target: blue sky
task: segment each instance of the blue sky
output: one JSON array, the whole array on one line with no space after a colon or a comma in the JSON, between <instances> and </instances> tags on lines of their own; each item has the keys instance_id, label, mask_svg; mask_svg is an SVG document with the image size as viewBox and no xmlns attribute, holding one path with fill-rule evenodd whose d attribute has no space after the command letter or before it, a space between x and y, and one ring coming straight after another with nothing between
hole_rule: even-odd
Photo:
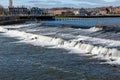
<instances>
[{"instance_id":1,"label":"blue sky","mask_svg":"<svg viewBox=\"0 0 120 80\"><path fill-rule=\"evenodd\" d=\"M93 7L108 6L120 6L119 3L120 5L120 0L13 0L14 7L15 6L19 6L24 5L28 7L36 6L37 7L45 8L60 7L78 7L76 8L81 7L88 7L86 8L91 7L89 8ZM10 0L0 0L0 5L4 6L5 7L9 6L8 5L8 1Z\"/></svg>"}]
</instances>

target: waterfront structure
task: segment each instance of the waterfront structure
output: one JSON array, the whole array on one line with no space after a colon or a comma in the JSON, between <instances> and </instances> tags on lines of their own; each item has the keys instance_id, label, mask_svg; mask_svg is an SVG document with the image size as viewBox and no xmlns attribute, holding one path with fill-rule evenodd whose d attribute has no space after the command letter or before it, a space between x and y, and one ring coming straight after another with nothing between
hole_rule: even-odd
<instances>
[{"instance_id":1,"label":"waterfront structure","mask_svg":"<svg viewBox=\"0 0 120 80\"><path fill-rule=\"evenodd\" d=\"M120 14L120 7L116 7L114 10L115 15L116 14Z\"/></svg>"},{"instance_id":2,"label":"waterfront structure","mask_svg":"<svg viewBox=\"0 0 120 80\"><path fill-rule=\"evenodd\" d=\"M60 16L69 16L74 15L73 11L69 10L56 10L52 13L55 15Z\"/></svg>"},{"instance_id":3,"label":"waterfront structure","mask_svg":"<svg viewBox=\"0 0 120 80\"><path fill-rule=\"evenodd\" d=\"M99 11L100 14L102 15L106 15L110 13L109 9L107 8L101 8Z\"/></svg>"},{"instance_id":4,"label":"waterfront structure","mask_svg":"<svg viewBox=\"0 0 120 80\"><path fill-rule=\"evenodd\" d=\"M39 8L38 7L34 7L30 9L30 15L42 15L43 11Z\"/></svg>"},{"instance_id":5,"label":"waterfront structure","mask_svg":"<svg viewBox=\"0 0 120 80\"><path fill-rule=\"evenodd\" d=\"M99 10L98 8L89 8L85 9L87 10L87 15L90 16L99 16L100 15Z\"/></svg>"},{"instance_id":6,"label":"waterfront structure","mask_svg":"<svg viewBox=\"0 0 120 80\"><path fill-rule=\"evenodd\" d=\"M109 13L109 14L113 14L114 13L114 9L112 6L108 7Z\"/></svg>"},{"instance_id":7,"label":"waterfront structure","mask_svg":"<svg viewBox=\"0 0 120 80\"><path fill-rule=\"evenodd\" d=\"M9 15L27 15L28 13L28 9L24 7L14 7L10 8L9 6Z\"/></svg>"},{"instance_id":8,"label":"waterfront structure","mask_svg":"<svg viewBox=\"0 0 120 80\"><path fill-rule=\"evenodd\" d=\"M49 14L48 9L43 9L42 11L42 15L48 15Z\"/></svg>"},{"instance_id":9,"label":"waterfront structure","mask_svg":"<svg viewBox=\"0 0 120 80\"><path fill-rule=\"evenodd\" d=\"M76 10L73 12L75 15L86 16L88 13L86 9L82 8L77 10Z\"/></svg>"},{"instance_id":10,"label":"waterfront structure","mask_svg":"<svg viewBox=\"0 0 120 80\"><path fill-rule=\"evenodd\" d=\"M61 14L65 16L71 16L75 14L71 11L69 10L68 10L67 10Z\"/></svg>"},{"instance_id":11,"label":"waterfront structure","mask_svg":"<svg viewBox=\"0 0 120 80\"><path fill-rule=\"evenodd\" d=\"M43 10L43 14L45 15L52 16L54 15L54 10L50 9L45 9L47 10Z\"/></svg>"},{"instance_id":12,"label":"waterfront structure","mask_svg":"<svg viewBox=\"0 0 120 80\"><path fill-rule=\"evenodd\" d=\"M25 7L13 7L13 1L11 0L9 0L8 13L10 15L27 15L28 13L28 9Z\"/></svg>"},{"instance_id":13,"label":"waterfront structure","mask_svg":"<svg viewBox=\"0 0 120 80\"><path fill-rule=\"evenodd\" d=\"M79 10L76 10L72 12L76 15L79 15Z\"/></svg>"},{"instance_id":14,"label":"waterfront structure","mask_svg":"<svg viewBox=\"0 0 120 80\"><path fill-rule=\"evenodd\" d=\"M62 15L63 12L65 12L65 10L55 10L53 13L53 14L58 16Z\"/></svg>"}]
</instances>

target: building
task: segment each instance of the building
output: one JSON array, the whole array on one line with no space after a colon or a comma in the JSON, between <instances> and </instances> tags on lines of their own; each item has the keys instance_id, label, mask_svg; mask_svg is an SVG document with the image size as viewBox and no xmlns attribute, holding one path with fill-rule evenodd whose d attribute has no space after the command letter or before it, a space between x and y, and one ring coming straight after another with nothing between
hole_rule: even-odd
<instances>
[{"instance_id":1,"label":"building","mask_svg":"<svg viewBox=\"0 0 120 80\"><path fill-rule=\"evenodd\" d=\"M62 15L67 16L73 16L74 14L72 11L68 10L64 11L66 12L62 12Z\"/></svg>"},{"instance_id":2,"label":"building","mask_svg":"<svg viewBox=\"0 0 120 80\"><path fill-rule=\"evenodd\" d=\"M60 16L69 16L74 15L73 11L69 10L56 10L52 13L55 15Z\"/></svg>"},{"instance_id":3,"label":"building","mask_svg":"<svg viewBox=\"0 0 120 80\"><path fill-rule=\"evenodd\" d=\"M8 11L10 16L11 15L27 15L28 13L28 9L24 7L14 7L10 8L10 6Z\"/></svg>"},{"instance_id":4,"label":"building","mask_svg":"<svg viewBox=\"0 0 120 80\"><path fill-rule=\"evenodd\" d=\"M101 15L99 12L99 8L88 8L87 11L89 16L97 16Z\"/></svg>"},{"instance_id":5,"label":"building","mask_svg":"<svg viewBox=\"0 0 120 80\"><path fill-rule=\"evenodd\" d=\"M82 16L86 16L88 13L86 9L82 8L81 9L75 10L73 13L76 15Z\"/></svg>"},{"instance_id":6,"label":"building","mask_svg":"<svg viewBox=\"0 0 120 80\"><path fill-rule=\"evenodd\" d=\"M79 10L75 10L74 12L73 10L74 15L80 15L80 14Z\"/></svg>"},{"instance_id":7,"label":"building","mask_svg":"<svg viewBox=\"0 0 120 80\"><path fill-rule=\"evenodd\" d=\"M13 0L9 0L8 13L10 15L27 15L28 13L28 9L25 7L13 7Z\"/></svg>"},{"instance_id":8,"label":"building","mask_svg":"<svg viewBox=\"0 0 120 80\"><path fill-rule=\"evenodd\" d=\"M4 15L4 9L1 5L0 8L0 15Z\"/></svg>"},{"instance_id":9,"label":"building","mask_svg":"<svg viewBox=\"0 0 120 80\"><path fill-rule=\"evenodd\" d=\"M107 9L105 8L101 8L99 11L100 14L103 15L107 15L108 13Z\"/></svg>"},{"instance_id":10,"label":"building","mask_svg":"<svg viewBox=\"0 0 120 80\"><path fill-rule=\"evenodd\" d=\"M120 14L120 7L116 7L114 10L115 15L116 14Z\"/></svg>"},{"instance_id":11,"label":"building","mask_svg":"<svg viewBox=\"0 0 120 80\"><path fill-rule=\"evenodd\" d=\"M112 14L114 13L114 9L111 5L110 7L108 7L109 12L107 13Z\"/></svg>"},{"instance_id":12,"label":"building","mask_svg":"<svg viewBox=\"0 0 120 80\"><path fill-rule=\"evenodd\" d=\"M42 15L43 11L39 8L38 7L34 7L30 9L30 15Z\"/></svg>"},{"instance_id":13,"label":"building","mask_svg":"<svg viewBox=\"0 0 120 80\"><path fill-rule=\"evenodd\" d=\"M50 9L46 9L44 10L43 11L43 15L52 16L54 15L54 10Z\"/></svg>"},{"instance_id":14,"label":"building","mask_svg":"<svg viewBox=\"0 0 120 80\"><path fill-rule=\"evenodd\" d=\"M65 12L65 10L55 10L53 13L53 14L58 16L62 15L63 12Z\"/></svg>"}]
</instances>

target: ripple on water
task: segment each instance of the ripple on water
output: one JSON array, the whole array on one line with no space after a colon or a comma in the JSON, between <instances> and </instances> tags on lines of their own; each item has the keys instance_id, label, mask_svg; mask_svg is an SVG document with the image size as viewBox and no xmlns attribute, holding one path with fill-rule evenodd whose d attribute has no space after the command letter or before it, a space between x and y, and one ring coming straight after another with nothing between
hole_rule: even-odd
<instances>
[{"instance_id":1,"label":"ripple on water","mask_svg":"<svg viewBox=\"0 0 120 80\"><path fill-rule=\"evenodd\" d=\"M43 47L33 46L28 44L16 43L10 43L18 40L12 38L4 37L1 36L0 39L0 79L3 80L119 80L120 78L120 72L116 69L108 65L102 64L100 64L101 61L96 59L92 59L86 56L81 56L77 54L67 54L70 53L66 50L61 49L49 48L48 49Z\"/></svg>"}]
</instances>

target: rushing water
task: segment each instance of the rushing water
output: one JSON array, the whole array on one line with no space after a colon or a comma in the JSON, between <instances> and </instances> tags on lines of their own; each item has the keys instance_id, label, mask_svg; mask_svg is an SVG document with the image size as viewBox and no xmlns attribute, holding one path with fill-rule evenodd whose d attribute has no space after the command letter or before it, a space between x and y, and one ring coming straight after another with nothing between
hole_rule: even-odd
<instances>
[{"instance_id":1,"label":"rushing water","mask_svg":"<svg viewBox=\"0 0 120 80\"><path fill-rule=\"evenodd\" d=\"M36 24L31 24L10 25L6 26L0 26L0 80L120 80L120 69L119 65L113 66L107 64L105 63L115 64L119 64L120 52L120 32L118 31L105 32L100 29L93 28L89 29L77 29L66 27L48 27L40 26L40 23ZM52 24L52 26L57 22L57 23L61 24L62 21L48 22L49 21L46 22ZM64 21L64 24L68 23L68 22L72 24L72 21ZM119 23L119 19L115 19L117 20L115 22ZM100 58L107 58L107 60L102 59L101 61ZM81 24L79 20L80 26ZM73 23L74 25L74 20ZM89 51L89 56L88 54Z\"/></svg>"},{"instance_id":2,"label":"rushing water","mask_svg":"<svg viewBox=\"0 0 120 80\"><path fill-rule=\"evenodd\" d=\"M14 43L13 42L17 40L13 38L11 38L1 36L0 39L0 80L119 80L120 78L120 74L119 70L107 65L101 64L100 63L100 62L104 62L96 59L91 59L90 57L78 55L79 54L69 53L68 52L68 51L61 49L50 49L42 47L33 46L28 44Z\"/></svg>"}]
</instances>

